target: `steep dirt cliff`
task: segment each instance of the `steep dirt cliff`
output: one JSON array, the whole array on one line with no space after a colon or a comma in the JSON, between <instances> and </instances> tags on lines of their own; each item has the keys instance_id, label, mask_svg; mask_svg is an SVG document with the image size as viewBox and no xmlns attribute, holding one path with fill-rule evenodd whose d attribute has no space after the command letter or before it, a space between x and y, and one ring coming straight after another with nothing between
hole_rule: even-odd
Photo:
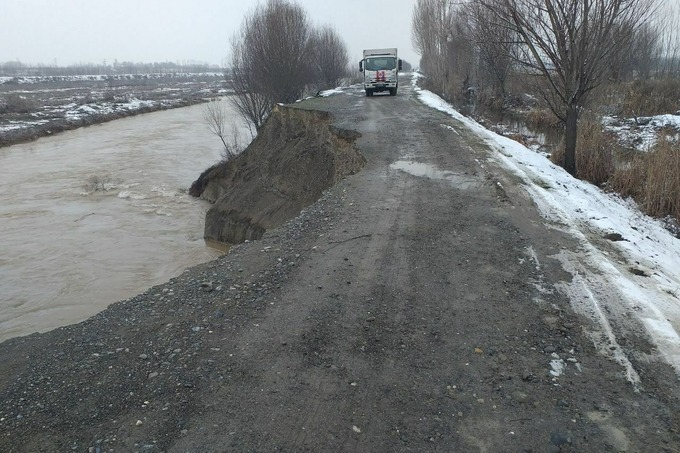
<instances>
[{"instance_id":1,"label":"steep dirt cliff","mask_svg":"<svg viewBox=\"0 0 680 453\"><path fill-rule=\"evenodd\" d=\"M242 154L228 162L216 165L205 171L191 187L190 193L215 203L205 216L205 238L221 242L238 243L248 239L259 239L267 229L273 228L294 217L305 207L316 201L324 191L346 176L357 172L363 167L366 161L353 145L359 133L337 129L331 125L331 115L325 112L305 110L291 107L277 106L256 138Z\"/></svg>"},{"instance_id":2,"label":"steep dirt cliff","mask_svg":"<svg viewBox=\"0 0 680 453\"><path fill-rule=\"evenodd\" d=\"M359 134L355 132L337 129L331 125L331 115L325 112L304 110L292 107L279 106L275 109L257 137L243 153L230 161L216 165L207 170L191 185L190 194L205 199L214 203L206 215L204 238L220 242L238 243L248 239L259 239L267 229L273 228L294 217L305 207L316 201L324 191L346 176L358 172L365 163L365 159L356 149L353 144Z\"/></svg>"}]
</instances>

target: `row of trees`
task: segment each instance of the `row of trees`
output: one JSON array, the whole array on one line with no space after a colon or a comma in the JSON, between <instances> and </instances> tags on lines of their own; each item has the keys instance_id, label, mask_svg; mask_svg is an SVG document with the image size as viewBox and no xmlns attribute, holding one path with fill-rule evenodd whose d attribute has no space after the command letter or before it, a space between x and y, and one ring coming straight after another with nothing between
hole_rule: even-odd
<instances>
[{"instance_id":1,"label":"row of trees","mask_svg":"<svg viewBox=\"0 0 680 453\"><path fill-rule=\"evenodd\" d=\"M251 14L245 17L240 30L232 39L231 50L231 74L235 95L231 100L245 120L254 126L256 130L260 128L276 103L290 103L302 97L307 93L338 86L340 80L348 74L349 60L346 46L335 30L327 26L318 28L312 26L305 10L296 3L285 0L269 0L265 3L258 5Z\"/></svg>"},{"instance_id":2,"label":"row of trees","mask_svg":"<svg viewBox=\"0 0 680 453\"><path fill-rule=\"evenodd\" d=\"M421 67L428 75L433 88L451 99L474 89L490 89L498 98L506 95L509 80L522 80L540 97L565 127L564 168L572 174L576 173L576 143L578 120L593 90L606 81L680 72L678 62L677 29L657 19L658 5L655 0L462 0L455 2L448 0L417 0L413 13L412 36L414 46L421 56Z\"/></svg>"}]
</instances>

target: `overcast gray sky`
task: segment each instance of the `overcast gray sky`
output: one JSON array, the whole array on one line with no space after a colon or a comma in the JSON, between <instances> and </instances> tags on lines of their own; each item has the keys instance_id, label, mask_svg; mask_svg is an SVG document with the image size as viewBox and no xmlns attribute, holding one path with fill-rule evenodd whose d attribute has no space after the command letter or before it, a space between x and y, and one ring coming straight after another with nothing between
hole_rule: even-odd
<instances>
[{"instance_id":1,"label":"overcast gray sky","mask_svg":"<svg viewBox=\"0 0 680 453\"><path fill-rule=\"evenodd\" d=\"M243 17L255 8L257 0L0 0L0 61L20 60L25 63L39 63L65 65L80 63L96 63L118 61L148 62L163 61L181 62L191 60L221 65L228 56L230 39L241 24ZM307 12L313 25L331 24L346 41L352 62L360 60L363 48L399 47L400 57L417 65L419 58L412 49L410 27L414 0L296 0Z\"/></svg>"}]
</instances>

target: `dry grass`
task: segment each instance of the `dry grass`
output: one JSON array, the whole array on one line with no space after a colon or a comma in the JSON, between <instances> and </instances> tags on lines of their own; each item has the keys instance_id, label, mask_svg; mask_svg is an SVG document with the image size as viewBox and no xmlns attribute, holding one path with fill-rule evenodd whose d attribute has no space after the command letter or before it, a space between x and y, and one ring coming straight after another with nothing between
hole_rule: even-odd
<instances>
[{"instance_id":1,"label":"dry grass","mask_svg":"<svg viewBox=\"0 0 680 453\"><path fill-rule=\"evenodd\" d=\"M680 141L664 136L660 138L656 146L647 153L637 153L631 157L629 151L621 146L613 136L604 132L598 122L585 122L580 124L576 155L577 173L578 178L600 186L606 185L608 189L618 193L623 197L632 197L645 213L651 216L661 218L674 218L676 222L680 220ZM552 162L561 164L564 153L564 144L556 148L551 157Z\"/></svg>"},{"instance_id":2,"label":"dry grass","mask_svg":"<svg viewBox=\"0 0 680 453\"><path fill-rule=\"evenodd\" d=\"M603 131L599 122L591 121L585 121L579 124L576 154L577 177L599 186L603 185L609 182L615 170L615 156L623 150L615 138ZM552 162L558 165L563 165L564 159L564 140L552 152L550 158Z\"/></svg>"},{"instance_id":3,"label":"dry grass","mask_svg":"<svg viewBox=\"0 0 680 453\"><path fill-rule=\"evenodd\" d=\"M670 215L680 219L680 144L671 142L663 139L657 146L655 151L649 154L647 158L647 179L645 187L645 196L644 207L648 214L659 217Z\"/></svg>"},{"instance_id":4,"label":"dry grass","mask_svg":"<svg viewBox=\"0 0 680 453\"><path fill-rule=\"evenodd\" d=\"M585 122L579 126L577 142L576 162L577 170L577 177L599 186L607 182L613 174L615 165L614 160L614 154L619 146L617 140L609 134L603 131L601 124L594 122Z\"/></svg>"},{"instance_id":5,"label":"dry grass","mask_svg":"<svg viewBox=\"0 0 680 453\"><path fill-rule=\"evenodd\" d=\"M562 123L549 108L540 108L532 108L526 115L527 124L536 128L552 128L556 129L562 127Z\"/></svg>"},{"instance_id":6,"label":"dry grass","mask_svg":"<svg viewBox=\"0 0 680 453\"><path fill-rule=\"evenodd\" d=\"M517 142L526 147L529 147L531 144L527 136L524 135L519 133L511 133L507 134L503 134L506 135L504 136L511 139Z\"/></svg>"},{"instance_id":7,"label":"dry grass","mask_svg":"<svg viewBox=\"0 0 680 453\"><path fill-rule=\"evenodd\" d=\"M616 139L602 130L601 126L595 122L586 122L579 126L579 132L577 152L577 177L597 185L603 185L625 197L632 197L646 214L655 217L665 217L670 216L680 220L680 142L665 138L661 138L653 150L644 154L637 154L618 165L615 161L627 155L626 150L618 144ZM552 160L560 159L561 150Z\"/></svg>"},{"instance_id":8,"label":"dry grass","mask_svg":"<svg viewBox=\"0 0 680 453\"><path fill-rule=\"evenodd\" d=\"M677 112L680 108L680 80L676 79L668 78L659 80L644 80L628 83L619 88L619 93L623 92L624 96L620 108L620 115L626 117L631 117L650 116L672 112Z\"/></svg>"},{"instance_id":9,"label":"dry grass","mask_svg":"<svg viewBox=\"0 0 680 453\"><path fill-rule=\"evenodd\" d=\"M646 178L646 168L645 155L640 154L635 156L632 160L617 167L609 182L609 188L618 193L624 198L631 197L638 201L641 199Z\"/></svg>"},{"instance_id":10,"label":"dry grass","mask_svg":"<svg viewBox=\"0 0 680 453\"><path fill-rule=\"evenodd\" d=\"M635 199L644 211L648 214L655 217L662 217L671 216L680 220L680 143L663 139L657 144L655 149L644 155L637 155L626 165L616 170L610 182L611 188L625 197L629 196Z\"/></svg>"},{"instance_id":11,"label":"dry grass","mask_svg":"<svg viewBox=\"0 0 680 453\"><path fill-rule=\"evenodd\" d=\"M550 155L550 160L555 164L560 166L564 166L565 144L563 139L559 144L555 146Z\"/></svg>"}]
</instances>

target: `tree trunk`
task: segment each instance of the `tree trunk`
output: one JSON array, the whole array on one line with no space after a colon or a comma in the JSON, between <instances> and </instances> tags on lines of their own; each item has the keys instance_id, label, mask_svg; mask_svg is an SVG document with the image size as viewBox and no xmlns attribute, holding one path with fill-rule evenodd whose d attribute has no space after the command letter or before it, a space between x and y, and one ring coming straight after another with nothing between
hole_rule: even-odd
<instances>
[{"instance_id":1,"label":"tree trunk","mask_svg":"<svg viewBox=\"0 0 680 453\"><path fill-rule=\"evenodd\" d=\"M577 131L579 112L578 107L573 105L568 107L566 118L565 139L565 148L563 166L566 171L573 176L576 176L576 153Z\"/></svg>"}]
</instances>

